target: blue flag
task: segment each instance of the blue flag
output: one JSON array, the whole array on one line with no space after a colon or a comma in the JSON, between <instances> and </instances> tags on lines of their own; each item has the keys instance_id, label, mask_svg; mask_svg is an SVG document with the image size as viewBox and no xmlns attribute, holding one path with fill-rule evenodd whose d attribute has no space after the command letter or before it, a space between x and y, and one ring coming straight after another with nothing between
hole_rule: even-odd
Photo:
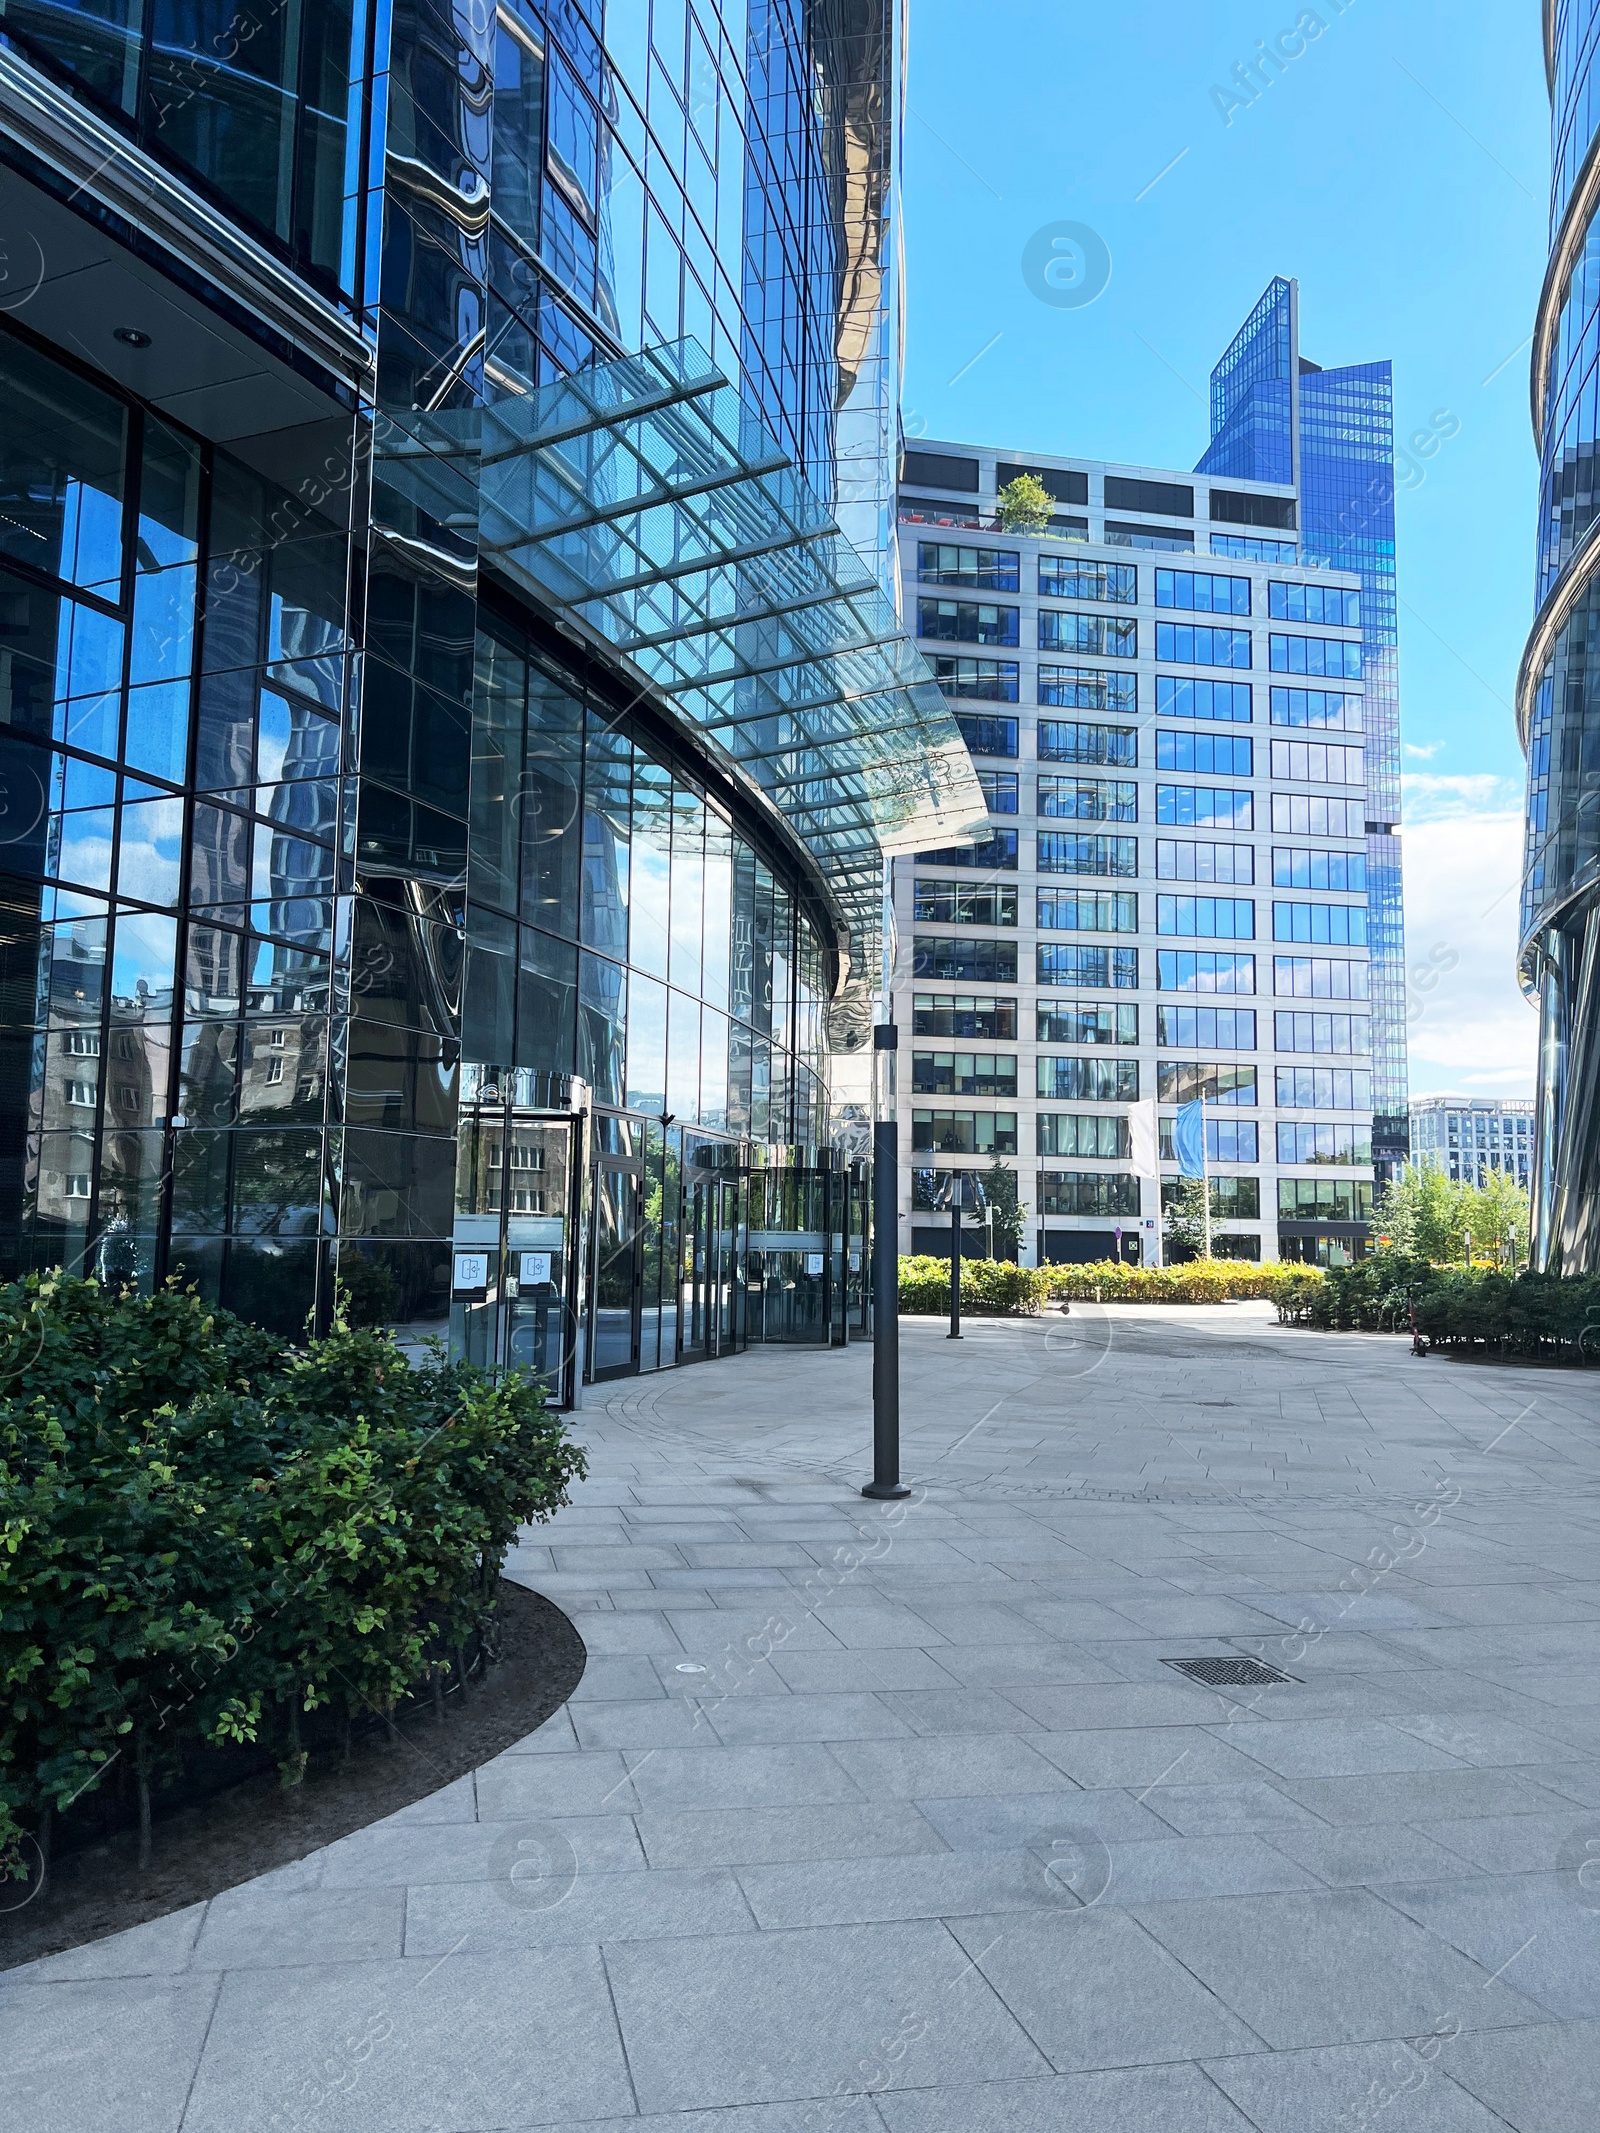
<instances>
[{"instance_id":1,"label":"blue flag","mask_svg":"<svg viewBox=\"0 0 1600 2133\"><path fill-rule=\"evenodd\" d=\"M1196 1100L1182 1106L1176 1115L1173 1134L1173 1145L1182 1178L1202 1178L1206 1175L1205 1162L1205 1127L1203 1101Z\"/></svg>"}]
</instances>

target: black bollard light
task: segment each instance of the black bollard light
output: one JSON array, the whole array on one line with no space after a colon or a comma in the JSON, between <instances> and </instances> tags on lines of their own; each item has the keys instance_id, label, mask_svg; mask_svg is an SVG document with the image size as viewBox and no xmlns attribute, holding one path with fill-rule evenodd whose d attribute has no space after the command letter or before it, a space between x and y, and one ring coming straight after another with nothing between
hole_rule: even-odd
<instances>
[{"instance_id":1,"label":"black bollard light","mask_svg":"<svg viewBox=\"0 0 1600 2133\"><path fill-rule=\"evenodd\" d=\"M872 1228L874 1479L861 1490L865 1497L888 1500L911 1494L899 1477L898 1248L898 1137L893 1108L892 1056L886 1064L890 1098L883 1106L891 1115L879 1118L873 1128ZM874 1026L874 1051L893 1055L897 1047L897 1027L889 1024Z\"/></svg>"}]
</instances>

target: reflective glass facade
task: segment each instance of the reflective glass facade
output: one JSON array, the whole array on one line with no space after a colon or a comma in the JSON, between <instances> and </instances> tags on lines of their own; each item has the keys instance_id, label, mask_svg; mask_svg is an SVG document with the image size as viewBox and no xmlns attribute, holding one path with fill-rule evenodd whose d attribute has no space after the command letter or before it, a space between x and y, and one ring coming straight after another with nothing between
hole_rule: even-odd
<instances>
[{"instance_id":1,"label":"reflective glass facade","mask_svg":"<svg viewBox=\"0 0 1600 2133\"><path fill-rule=\"evenodd\" d=\"M5 1075L0 1084L0 1272L60 1264L147 1285L172 1275L285 1332L328 1319L341 1286L357 1319L449 1334L461 1353L544 1368L557 1387L772 1338L842 1337L861 1301L860 1131L837 1072L870 1006L883 849L961 835L985 810L955 725L896 617L887 562L897 314L892 218L899 19L891 6L646 0L486 7L243 4L124 8L15 0L0 9L1 149L11 225L45 262L35 295L0 317L0 745Z\"/></svg>"},{"instance_id":2,"label":"reflective glass facade","mask_svg":"<svg viewBox=\"0 0 1600 2133\"><path fill-rule=\"evenodd\" d=\"M1386 361L1323 369L1299 355L1298 284L1276 277L1212 374L1212 442L1196 471L1206 474L1294 485L1301 561L1359 575L1365 708L1366 820L1373 1012L1374 1152L1382 1175L1407 1152L1407 1083L1403 917L1400 847L1400 753L1394 505L1394 451L1391 365Z\"/></svg>"},{"instance_id":3,"label":"reflective glass facade","mask_svg":"<svg viewBox=\"0 0 1600 2133\"><path fill-rule=\"evenodd\" d=\"M1595 802L1600 761L1600 670L1594 651L1600 607L1600 558L1595 547L1597 439L1600 435L1600 271L1596 271L1597 168L1589 159L1600 118L1596 39L1600 12L1592 0L1567 0L1546 14L1553 102L1550 264L1535 326L1531 384L1535 433L1541 454L1541 499L1536 551L1535 622L1518 682L1518 721L1528 763L1527 836L1523 891L1520 975L1541 1016L1533 1160L1534 1262L1555 1272L1590 1272L1600 1268L1600 1120L1595 1109L1600 1063L1600 833Z\"/></svg>"}]
</instances>

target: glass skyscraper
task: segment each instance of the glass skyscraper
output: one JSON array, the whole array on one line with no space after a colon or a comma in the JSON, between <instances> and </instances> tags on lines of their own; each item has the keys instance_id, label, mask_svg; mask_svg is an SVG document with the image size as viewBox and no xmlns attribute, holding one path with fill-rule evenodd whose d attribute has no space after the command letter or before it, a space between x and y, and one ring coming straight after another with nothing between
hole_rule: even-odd
<instances>
[{"instance_id":1,"label":"glass skyscraper","mask_svg":"<svg viewBox=\"0 0 1600 2133\"><path fill-rule=\"evenodd\" d=\"M546 1371L557 1389L769 1339L843 1337L861 1309L862 1140L835 1073L871 1017L885 855L983 822L982 792L928 669L898 627L890 577L900 14L890 0L610 0L452 8L437 0L191 0L187 6L8 0L0 27L0 913L0 1275L58 1266L148 1286L170 1276L285 1332L350 1313Z\"/></svg>"},{"instance_id":2,"label":"glass skyscraper","mask_svg":"<svg viewBox=\"0 0 1600 2133\"><path fill-rule=\"evenodd\" d=\"M1289 492L1271 523L1283 532L1297 533L1300 561L1360 577L1365 706L1367 883L1372 1002L1373 1157L1381 1181L1407 1154L1407 1077L1402 882L1399 838L1400 762L1391 365L1385 361L1323 369L1300 354L1298 283L1275 277L1211 374L1211 442L1196 470L1209 476L1283 485Z\"/></svg>"},{"instance_id":3,"label":"glass skyscraper","mask_svg":"<svg viewBox=\"0 0 1600 2133\"><path fill-rule=\"evenodd\" d=\"M1592 625L1600 614L1600 496L1596 481L1600 429L1596 398L1600 366L1600 162L1592 152L1600 124L1599 7L1594 0L1566 0L1544 10L1546 61L1553 106L1549 260L1533 334L1531 390L1534 431L1541 459L1534 621L1518 677L1516 718L1528 765L1527 827L1519 975L1541 1010L1533 1192L1533 1261L1554 1273L1591 1273L1600 1268L1600 699L1600 671Z\"/></svg>"}]
</instances>

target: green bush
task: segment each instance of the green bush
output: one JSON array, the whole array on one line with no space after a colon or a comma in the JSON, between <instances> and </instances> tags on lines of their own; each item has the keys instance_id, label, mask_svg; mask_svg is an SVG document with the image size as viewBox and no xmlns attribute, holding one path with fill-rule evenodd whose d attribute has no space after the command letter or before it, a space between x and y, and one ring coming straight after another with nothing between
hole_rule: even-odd
<instances>
[{"instance_id":1,"label":"green bush","mask_svg":"<svg viewBox=\"0 0 1600 2133\"><path fill-rule=\"evenodd\" d=\"M962 1313L977 1316L1013 1316L1037 1314L1050 1293L1044 1273L1007 1262L962 1258L960 1297ZM901 1257L899 1261L899 1310L909 1314L948 1315L950 1307L950 1261L938 1256Z\"/></svg>"},{"instance_id":2,"label":"green bush","mask_svg":"<svg viewBox=\"0 0 1600 2133\"><path fill-rule=\"evenodd\" d=\"M1556 1277L1528 1270L1515 1275L1488 1264L1442 1268L1412 1254L1380 1248L1352 1267L1330 1271L1320 1289L1294 1315L1311 1325L1333 1330L1408 1330L1414 1305L1417 1328L1431 1347L1582 1363L1600 1360L1600 1277Z\"/></svg>"},{"instance_id":3,"label":"green bush","mask_svg":"<svg viewBox=\"0 0 1600 2133\"><path fill-rule=\"evenodd\" d=\"M1280 1302L1287 1293L1320 1283L1320 1270L1282 1262L1257 1263L1217 1259L1192 1261L1176 1266L1137 1266L1115 1261L1054 1265L1044 1270L1052 1296L1106 1302L1205 1304L1264 1298Z\"/></svg>"},{"instance_id":4,"label":"green bush","mask_svg":"<svg viewBox=\"0 0 1600 2133\"><path fill-rule=\"evenodd\" d=\"M301 1713L387 1711L489 1626L500 1562L523 1522L550 1516L585 1462L529 1377L499 1381L441 1363L413 1367L385 1334L344 1328L295 1350L174 1288L144 1299L55 1275L0 1288L0 1874L20 1872L20 1835L131 1766L142 1812L194 1742L271 1744L290 1783L302 1773Z\"/></svg>"}]
</instances>

